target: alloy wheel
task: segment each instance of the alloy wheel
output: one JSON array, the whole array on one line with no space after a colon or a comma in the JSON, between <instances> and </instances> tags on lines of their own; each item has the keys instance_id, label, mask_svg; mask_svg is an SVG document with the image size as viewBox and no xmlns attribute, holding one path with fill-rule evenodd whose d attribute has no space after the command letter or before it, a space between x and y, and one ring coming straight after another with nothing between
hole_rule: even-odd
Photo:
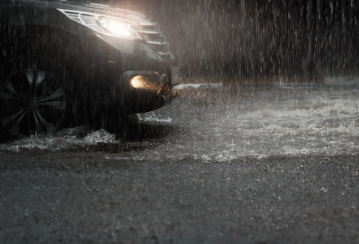
<instances>
[{"instance_id":1,"label":"alloy wheel","mask_svg":"<svg viewBox=\"0 0 359 244\"><path fill-rule=\"evenodd\" d=\"M66 109L66 97L64 89L58 81L51 75L43 70L35 69L25 69L16 72L9 76L3 83L0 88L0 122L11 134L16 136L21 135L29 135L35 133L53 132L59 127L65 115Z\"/></svg>"}]
</instances>

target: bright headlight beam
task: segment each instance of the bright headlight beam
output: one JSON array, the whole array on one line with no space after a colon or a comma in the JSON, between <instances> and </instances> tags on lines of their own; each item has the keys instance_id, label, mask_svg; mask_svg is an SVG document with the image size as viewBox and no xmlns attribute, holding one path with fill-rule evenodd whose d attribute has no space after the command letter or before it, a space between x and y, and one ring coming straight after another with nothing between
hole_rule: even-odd
<instances>
[{"instance_id":1,"label":"bright headlight beam","mask_svg":"<svg viewBox=\"0 0 359 244\"><path fill-rule=\"evenodd\" d=\"M115 20L107 19L102 19L100 22L102 26L112 34L117 36L121 36L130 37L134 35L129 31L129 25Z\"/></svg>"},{"instance_id":2,"label":"bright headlight beam","mask_svg":"<svg viewBox=\"0 0 359 244\"><path fill-rule=\"evenodd\" d=\"M138 26L138 23L127 19L119 18L115 16L109 16L91 13L73 10L57 9L64 14L69 18L74 21L89 28L96 32L104 35L116 37L133 40L136 39L142 39L142 37L134 30L133 26Z\"/></svg>"},{"instance_id":3,"label":"bright headlight beam","mask_svg":"<svg viewBox=\"0 0 359 244\"><path fill-rule=\"evenodd\" d=\"M132 77L131 84L134 88L143 88L145 85L144 79L143 77L138 75L139 76L135 76L133 79Z\"/></svg>"}]
</instances>

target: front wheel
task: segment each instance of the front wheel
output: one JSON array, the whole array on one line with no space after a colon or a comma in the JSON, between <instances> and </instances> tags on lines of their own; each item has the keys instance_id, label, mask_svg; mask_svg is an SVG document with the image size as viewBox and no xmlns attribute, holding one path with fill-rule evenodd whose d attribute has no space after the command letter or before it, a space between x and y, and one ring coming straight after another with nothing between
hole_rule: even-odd
<instances>
[{"instance_id":1,"label":"front wheel","mask_svg":"<svg viewBox=\"0 0 359 244\"><path fill-rule=\"evenodd\" d=\"M59 128L61 124L68 114L71 103L69 98L71 93L72 84L64 69L51 60L39 57L21 57L4 65L1 70L0 91L0 125L4 134L3 138L9 137L26 136L37 133L37 134L53 132Z\"/></svg>"}]
</instances>

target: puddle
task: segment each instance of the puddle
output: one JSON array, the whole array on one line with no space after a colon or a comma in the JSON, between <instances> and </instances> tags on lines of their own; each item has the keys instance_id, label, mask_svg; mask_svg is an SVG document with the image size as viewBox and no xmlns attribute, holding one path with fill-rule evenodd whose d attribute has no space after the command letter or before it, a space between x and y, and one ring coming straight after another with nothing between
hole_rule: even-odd
<instances>
[{"instance_id":1,"label":"puddle","mask_svg":"<svg viewBox=\"0 0 359 244\"><path fill-rule=\"evenodd\" d=\"M56 152L61 151L88 151L95 150L111 153L132 152L126 156L114 155L108 155L108 159L124 160L129 158L141 160L145 159L162 161L186 159L202 160L209 162L226 162L248 156L260 158L276 155L296 156L301 155L318 155L359 154L359 91L354 89L340 90L335 91L331 89L301 90L296 91L276 88L241 88L237 91L222 87L218 89L205 89L187 88L173 103L158 110L136 116L137 120L132 129L138 134L130 140L126 141L116 140L116 136L104 130L92 131L85 127L63 130L53 135L39 135L21 139L0 145L0 150L11 152L32 151L36 150Z\"/></svg>"}]
</instances>

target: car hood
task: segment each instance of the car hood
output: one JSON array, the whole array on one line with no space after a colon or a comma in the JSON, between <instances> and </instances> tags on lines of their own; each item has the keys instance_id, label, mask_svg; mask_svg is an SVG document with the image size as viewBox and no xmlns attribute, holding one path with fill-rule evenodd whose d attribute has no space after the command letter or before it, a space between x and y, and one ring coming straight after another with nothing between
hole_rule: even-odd
<instances>
[{"instance_id":1,"label":"car hood","mask_svg":"<svg viewBox=\"0 0 359 244\"><path fill-rule=\"evenodd\" d=\"M15 0L15 2L26 4L32 4L39 5L39 7L57 8L69 10L73 10L82 11L101 14L114 16L127 19L139 23L146 23L150 22L145 16L139 13L125 9L117 8L106 5L94 3L87 1L83 1L79 0L79 1L50 0Z\"/></svg>"}]
</instances>

